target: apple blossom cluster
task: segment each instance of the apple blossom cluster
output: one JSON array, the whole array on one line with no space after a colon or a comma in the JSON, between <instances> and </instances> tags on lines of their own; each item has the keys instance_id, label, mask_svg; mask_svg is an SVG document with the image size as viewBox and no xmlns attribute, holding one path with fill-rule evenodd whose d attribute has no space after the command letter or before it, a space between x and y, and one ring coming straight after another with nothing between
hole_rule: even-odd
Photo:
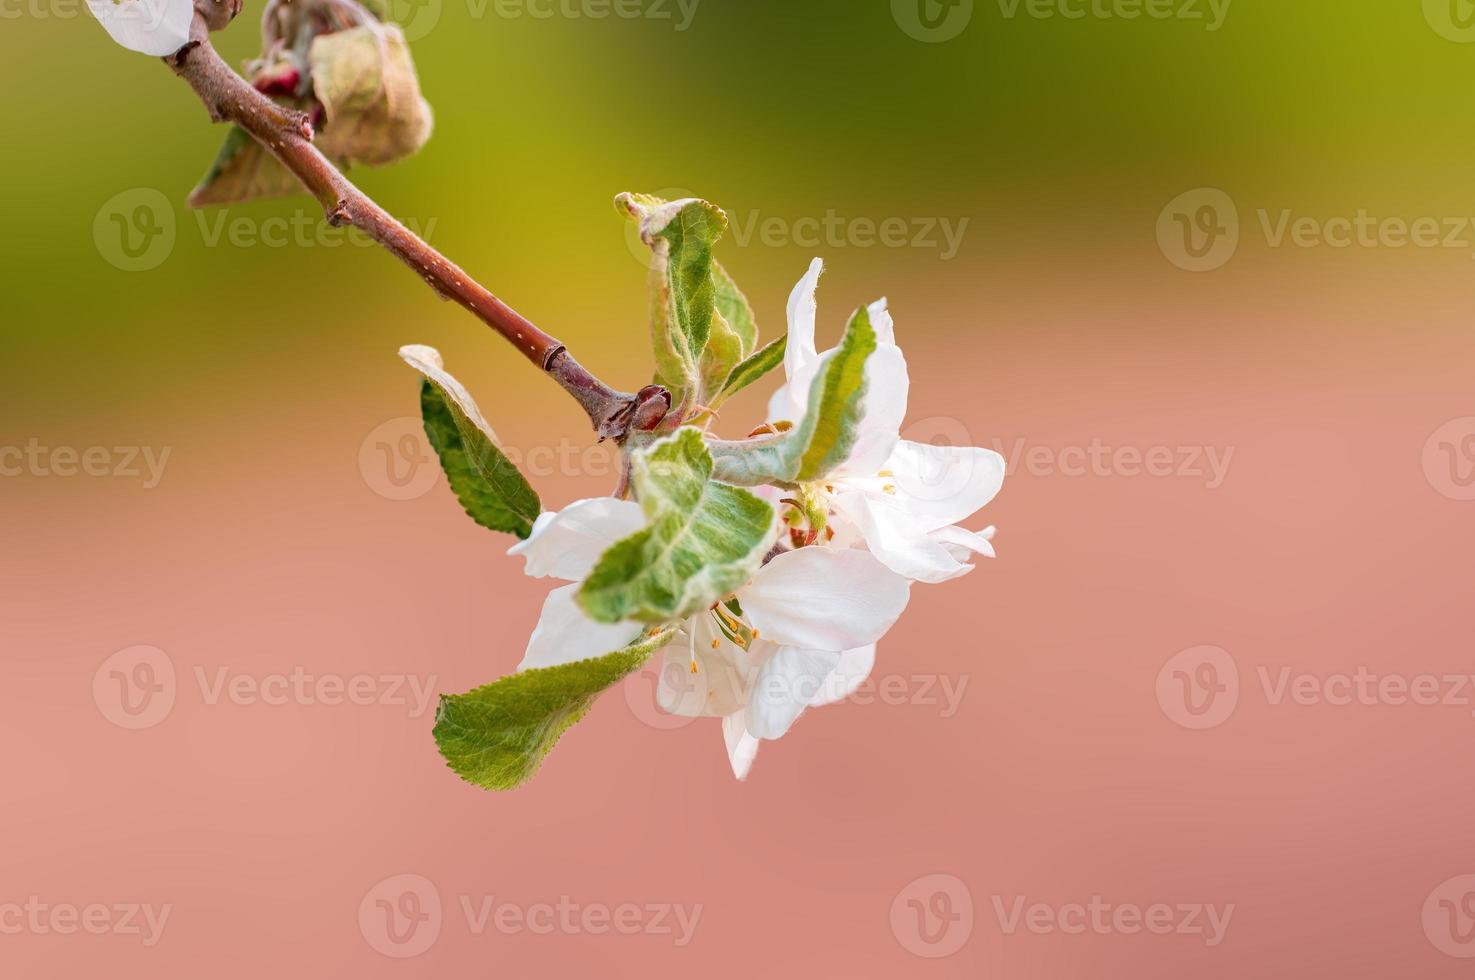
<instances>
[{"instance_id":1,"label":"apple blossom cluster","mask_svg":"<svg viewBox=\"0 0 1475 980\"><path fill-rule=\"evenodd\" d=\"M824 263L815 260L789 297L787 335L761 348L751 307L711 251L727 225L723 211L706 202L622 195L618 202L652 250L651 334L656 352L656 384L671 393L673 409L648 430L632 430L623 441L628 473L617 493L545 512L502 454L474 402L429 347L406 347L400 354L424 375L422 402L430 438L464 507L478 522L522 537L510 550L531 577L555 580L516 674L480 690L443 699L435 733L446 760L464 778L491 789L515 786L528 779L562 732L587 711L596 695L655 657L660 661L657 704L672 715L719 718L732 772L746 778L762 741L783 737L807 709L844 700L871 674L879 644L904 612L914 585L946 582L969 573L977 556L993 557L993 527L971 530L963 526L1002 488L1004 459L992 450L911 442L900 437L909 395L909 371L884 299L855 311L838 346L820 353L816 346L817 292ZM769 400L765 419L743 439L723 439L713 432L727 398L781 367L785 379ZM504 505L502 513L488 514L489 499Z\"/></svg>"},{"instance_id":2,"label":"apple blossom cluster","mask_svg":"<svg viewBox=\"0 0 1475 980\"><path fill-rule=\"evenodd\" d=\"M866 366L864 407L849 454L823 478L808 483L763 485L753 490L782 516L757 548L765 557L750 578L721 599L679 621L659 654L664 658L657 694L659 706L672 714L720 718L732 770L739 779L747 775L761 742L787 734L804 709L838 702L853 693L872 671L879 642L903 614L914 582L940 583L969 573L973 556L993 557L993 527L973 532L959 526L992 499L1003 485L1003 459L992 450L913 443L899 438L909 387L906 361L895 343L891 319L882 300L867 310L878 342ZM509 552L525 559L527 575L573 582L551 591L519 669L547 668L593 658L637 641L648 627L637 619L608 623L593 619L577 602L578 591L605 551L646 526L646 515L638 503L611 497L579 501L558 512L539 515L529 537ZM815 350L816 290L823 265L817 258L790 298L784 385L773 395L764 432L790 431L807 409L809 389L826 358Z\"/></svg>"}]
</instances>

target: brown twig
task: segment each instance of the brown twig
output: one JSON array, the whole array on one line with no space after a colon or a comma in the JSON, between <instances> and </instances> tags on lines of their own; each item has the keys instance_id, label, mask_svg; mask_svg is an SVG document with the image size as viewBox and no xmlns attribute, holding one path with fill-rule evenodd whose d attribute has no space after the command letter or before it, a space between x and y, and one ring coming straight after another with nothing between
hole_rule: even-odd
<instances>
[{"instance_id":1,"label":"brown twig","mask_svg":"<svg viewBox=\"0 0 1475 980\"><path fill-rule=\"evenodd\" d=\"M164 61L189 84L216 122L228 121L242 128L286 167L323 206L329 224L356 226L412 269L441 297L452 299L507 339L527 358L552 377L584 408L601 437L623 438L638 415L645 426L660 407L660 395L644 390L638 395L616 391L585 370L558 340L542 331L399 222L356 187L314 146L311 120L306 114L273 102L228 66L211 45L204 15L197 15L190 43Z\"/></svg>"}]
</instances>

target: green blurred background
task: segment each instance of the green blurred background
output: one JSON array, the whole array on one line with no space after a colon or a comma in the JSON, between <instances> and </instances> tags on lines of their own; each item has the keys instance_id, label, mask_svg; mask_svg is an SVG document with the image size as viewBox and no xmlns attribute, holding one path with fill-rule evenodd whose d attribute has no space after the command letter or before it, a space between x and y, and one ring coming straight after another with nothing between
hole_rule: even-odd
<instances>
[{"instance_id":1,"label":"green blurred background","mask_svg":"<svg viewBox=\"0 0 1475 980\"><path fill-rule=\"evenodd\" d=\"M1248 254L1209 284L1179 273L1155 254L1151 229L1165 201L1196 186L1223 187L1246 209L1292 207L1309 214L1364 208L1402 214L1459 214L1475 208L1465 185L1475 135L1462 121L1474 48L1439 37L1418 2L1233 2L1216 31L1206 2L1190 8L1208 19L1036 18L1001 2L978 2L966 30L946 43L924 43L904 33L887 0L701 0L688 17L673 0L645 5L667 17L536 17L524 5L432 0L401 10L438 125L423 153L398 167L352 175L381 204L431 232L433 243L612 378L633 385L645 371L643 351L623 338L642 323L644 284L610 200L621 190L687 189L724 205L740 223L754 217L942 218L970 223L955 259L928 248L811 248L729 243L723 257L755 300L772 337L783 298L812 252L825 252L846 309L879 292L948 297L957 317L909 329L976 336L1011 329L1010 311L1074 291L1097 291L1103 314L1141 307L1141 291L1194 288L1207 304L1273 288ZM329 357L346 376L383 364L399 343L419 339L494 361L504 354L460 311L430 301L420 284L368 249L213 245L183 202L224 136L158 62L118 50L79 7L29 0L3 22L0 117L7 224L0 275L9 324L2 335L7 416L52 419L88 412L93 399L127 406L125 412L171 411L168 376L183 369L207 374L219 411L263 410L257 377L282 355ZM163 265L146 272L120 272L99 255L91 232L99 207L130 188L156 188L174 204L178 240ZM232 206L229 221L317 215L308 199ZM256 51L254 6L216 42L236 65Z\"/></svg>"}]
</instances>

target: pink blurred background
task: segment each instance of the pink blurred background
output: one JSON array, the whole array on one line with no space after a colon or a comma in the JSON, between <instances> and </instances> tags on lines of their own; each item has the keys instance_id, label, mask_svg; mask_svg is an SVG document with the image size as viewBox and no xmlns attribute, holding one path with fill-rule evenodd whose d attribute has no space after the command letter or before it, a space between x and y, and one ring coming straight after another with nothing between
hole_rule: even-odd
<instances>
[{"instance_id":1,"label":"pink blurred background","mask_svg":"<svg viewBox=\"0 0 1475 980\"><path fill-rule=\"evenodd\" d=\"M1423 475L1420 450L1436 426L1468 409L1469 339L1420 331L1417 367L1407 339L1345 338L1331 358L1322 342L1277 340L1273 365L1261 351L1164 357L1155 330L1124 322L1100 345L1069 340L1050 324L1089 313L1062 303L1016 320L1017 329L966 359L947 341L911 345L916 418L947 412L982 441L1034 447L1216 447L1234 452L1222 487L1195 476L1068 476L1017 465L990 512L1002 556L956 584L918 590L857 703L811 712L785 740L765 746L748 784L731 780L715 722L657 729L647 674L605 697L523 791L490 796L446 772L414 706L207 702L222 666L235 674L415 675L438 691L461 692L512 667L544 591L500 553L505 543L467 524L441 483L414 501L386 500L359 473L357 448L412 381L386 366L383 387L328 384L312 428L289 418L240 421L243 441L227 446L175 428L173 462L155 491L73 481L18 486L6 500L4 592L7 752L7 901L170 903L172 911L157 945L117 936L6 935L0 947L16 975L255 976L269 970L389 977L441 971L718 975L1234 976L1263 970L1308 977L1461 975L1465 964L1433 949L1421 911L1434 887L1475 867L1466 829L1471 792L1453 764L1475 721L1463 705L1273 703L1258 672L1314 675L1467 673L1469 504L1444 498ZM543 902L701 906L693 936L474 929L461 904L490 898L526 909ZM1224 936L1004 931L1018 897L1059 908L1073 902L1233 906ZM113 724L89 693L107 656L138 643L165 650L179 678L173 708L156 726L132 732ZM359 903L381 880L406 873L432 881L443 908L438 937L413 961L381 956L359 929ZM1170 657L1203 644L1224 648L1238 667L1239 699L1221 725L1197 731L1157 682ZM892 918L892 904L920 876L953 875L928 914L974 910L966 941L948 958L923 959L967 920ZM599 481L575 475L544 481L545 500L598 491ZM946 306L898 303L898 324L955 317Z\"/></svg>"}]
</instances>

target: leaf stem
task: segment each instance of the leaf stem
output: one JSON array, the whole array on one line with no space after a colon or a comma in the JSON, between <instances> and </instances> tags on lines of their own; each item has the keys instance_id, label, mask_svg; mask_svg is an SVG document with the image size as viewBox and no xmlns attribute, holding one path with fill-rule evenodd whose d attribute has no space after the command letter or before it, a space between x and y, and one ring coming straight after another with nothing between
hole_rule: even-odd
<instances>
[{"instance_id":1,"label":"leaf stem","mask_svg":"<svg viewBox=\"0 0 1475 980\"><path fill-rule=\"evenodd\" d=\"M281 162L324 207L327 221L334 226L353 225L407 265L441 297L454 300L514 345L522 354L561 385L586 411L600 437L624 438L636 414L638 396L613 389L582 367L559 340L545 333L402 224L349 181L313 144L313 128L308 114L275 103L227 65L211 45L204 18L197 13L189 44L164 60L190 86L216 122L230 122L239 126Z\"/></svg>"}]
</instances>

